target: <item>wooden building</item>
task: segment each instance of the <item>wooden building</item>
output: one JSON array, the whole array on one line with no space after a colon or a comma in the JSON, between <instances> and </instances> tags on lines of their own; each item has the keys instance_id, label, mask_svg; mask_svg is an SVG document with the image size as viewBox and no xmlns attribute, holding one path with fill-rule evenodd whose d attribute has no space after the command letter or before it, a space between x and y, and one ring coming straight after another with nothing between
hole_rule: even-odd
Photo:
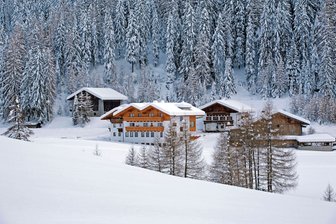
<instances>
[{"instance_id":1,"label":"wooden building","mask_svg":"<svg viewBox=\"0 0 336 224\"><path fill-rule=\"evenodd\" d=\"M298 136L296 140L297 140L298 144L298 149L302 150L319 151L332 151L333 149L334 144L336 144L336 141L334 137L328 134L312 134L310 135Z\"/></svg>"},{"instance_id":2,"label":"wooden building","mask_svg":"<svg viewBox=\"0 0 336 224\"><path fill-rule=\"evenodd\" d=\"M114 141L127 142L139 144L153 144L157 138L161 142L164 137L164 133L169 127L171 125L176 128L176 132L182 131L183 127L188 127L191 133L195 135L196 129L196 118L205 116L205 112L187 103L170 103L153 101L153 103L135 103L123 105L108 112L101 117L102 120L109 120L111 123L109 130L111 134L111 140Z\"/></svg>"},{"instance_id":3,"label":"wooden building","mask_svg":"<svg viewBox=\"0 0 336 224\"><path fill-rule=\"evenodd\" d=\"M230 129L238 126L238 122L243 113L250 112L254 112L253 108L247 105L234 100L216 100L211 102L200 107L204 111L206 112L206 116L204 120L204 132L222 132L227 131Z\"/></svg>"},{"instance_id":4,"label":"wooden building","mask_svg":"<svg viewBox=\"0 0 336 224\"><path fill-rule=\"evenodd\" d=\"M307 127L310 123L309 121L301 117L295 115L283 110L280 110L273 113L271 117L271 122L266 121L262 119L258 119L251 123L253 132L255 135L255 144L261 147L269 145L269 140L264 139L267 134L265 133L271 133L272 137L271 136L272 145L279 147L290 148L298 148L299 144L297 137L302 136L303 134L303 128ZM245 131L243 128L238 127L230 131L231 140L233 144L239 146L239 142L243 135Z\"/></svg>"},{"instance_id":5,"label":"wooden building","mask_svg":"<svg viewBox=\"0 0 336 224\"><path fill-rule=\"evenodd\" d=\"M86 88L81 88L81 89L68 96L67 99L70 103L70 109L72 112L72 107L75 96L77 96L77 98L80 93L85 93L89 94L92 102L93 108L93 112L92 116L100 116L116 107L120 106L123 102L128 100L128 97L110 88L94 88L84 87Z\"/></svg>"}]
</instances>

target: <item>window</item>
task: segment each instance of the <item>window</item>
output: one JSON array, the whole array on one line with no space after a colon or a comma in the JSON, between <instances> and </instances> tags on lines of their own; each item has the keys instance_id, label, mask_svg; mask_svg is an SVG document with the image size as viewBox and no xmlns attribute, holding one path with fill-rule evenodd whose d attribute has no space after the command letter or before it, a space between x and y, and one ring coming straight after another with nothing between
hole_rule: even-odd
<instances>
[{"instance_id":1,"label":"window","mask_svg":"<svg viewBox=\"0 0 336 224\"><path fill-rule=\"evenodd\" d=\"M180 120L181 121L183 121L183 117L181 115Z\"/></svg>"},{"instance_id":2,"label":"window","mask_svg":"<svg viewBox=\"0 0 336 224\"><path fill-rule=\"evenodd\" d=\"M145 132L141 132L141 137L145 137Z\"/></svg>"},{"instance_id":3,"label":"window","mask_svg":"<svg viewBox=\"0 0 336 224\"><path fill-rule=\"evenodd\" d=\"M121 136L121 132L118 132L118 136L120 137Z\"/></svg>"},{"instance_id":4,"label":"window","mask_svg":"<svg viewBox=\"0 0 336 224\"><path fill-rule=\"evenodd\" d=\"M149 117L154 117L154 113L152 111L150 114L149 112Z\"/></svg>"},{"instance_id":5,"label":"window","mask_svg":"<svg viewBox=\"0 0 336 224\"><path fill-rule=\"evenodd\" d=\"M160 111L159 116L162 117L163 117L163 115Z\"/></svg>"},{"instance_id":6,"label":"window","mask_svg":"<svg viewBox=\"0 0 336 224\"><path fill-rule=\"evenodd\" d=\"M116 133L114 131L113 134L114 138L116 135Z\"/></svg>"},{"instance_id":7,"label":"window","mask_svg":"<svg viewBox=\"0 0 336 224\"><path fill-rule=\"evenodd\" d=\"M162 127L164 125L162 123L158 123L157 125L158 127Z\"/></svg>"},{"instance_id":8,"label":"window","mask_svg":"<svg viewBox=\"0 0 336 224\"><path fill-rule=\"evenodd\" d=\"M150 127L153 127L153 123L152 124L151 122Z\"/></svg>"},{"instance_id":9,"label":"window","mask_svg":"<svg viewBox=\"0 0 336 224\"><path fill-rule=\"evenodd\" d=\"M130 126L133 127L135 126L135 123L130 123Z\"/></svg>"},{"instance_id":10,"label":"window","mask_svg":"<svg viewBox=\"0 0 336 224\"><path fill-rule=\"evenodd\" d=\"M149 137L149 132L146 132L146 137Z\"/></svg>"},{"instance_id":11,"label":"window","mask_svg":"<svg viewBox=\"0 0 336 224\"><path fill-rule=\"evenodd\" d=\"M144 128L145 127L148 127L148 123L143 123Z\"/></svg>"},{"instance_id":12,"label":"window","mask_svg":"<svg viewBox=\"0 0 336 224\"><path fill-rule=\"evenodd\" d=\"M125 135L125 137L129 137L129 132L126 132Z\"/></svg>"},{"instance_id":13,"label":"window","mask_svg":"<svg viewBox=\"0 0 336 224\"><path fill-rule=\"evenodd\" d=\"M135 137L138 137L138 132L135 132Z\"/></svg>"},{"instance_id":14,"label":"window","mask_svg":"<svg viewBox=\"0 0 336 224\"><path fill-rule=\"evenodd\" d=\"M163 136L163 132L160 132L160 136L162 139Z\"/></svg>"},{"instance_id":15,"label":"window","mask_svg":"<svg viewBox=\"0 0 336 224\"><path fill-rule=\"evenodd\" d=\"M151 132L151 137L154 137L154 132Z\"/></svg>"},{"instance_id":16,"label":"window","mask_svg":"<svg viewBox=\"0 0 336 224\"><path fill-rule=\"evenodd\" d=\"M183 127L180 127L180 132L184 131L183 130Z\"/></svg>"},{"instance_id":17,"label":"window","mask_svg":"<svg viewBox=\"0 0 336 224\"><path fill-rule=\"evenodd\" d=\"M113 128L117 127L116 126L116 124L113 124Z\"/></svg>"},{"instance_id":18,"label":"window","mask_svg":"<svg viewBox=\"0 0 336 224\"><path fill-rule=\"evenodd\" d=\"M138 113L138 117L142 117L142 114L140 113Z\"/></svg>"},{"instance_id":19,"label":"window","mask_svg":"<svg viewBox=\"0 0 336 224\"><path fill-rule=\"evenodd\" d=\"M134 113L130 113L130 117L134 117Z\"/></svg>"},{"instance_id":20,"label":"window","mask_svg":"<svg viewBox=\"0 0 336 224\"><path fill-rule=\"evenodd\" d=\"M195 125L194 121L192 121L191 120L190 125L191 128L195 127Z\"/></svg>"},{"instance_id":21,"label":"window","mask_svg":"<svg viewBox=\"0 0 336 224\"><path fill-rule=\"evenodd\" d=\"M133 137L134 136L133 132L130 132L130 137Z\"/></svg>"}]
</instances>

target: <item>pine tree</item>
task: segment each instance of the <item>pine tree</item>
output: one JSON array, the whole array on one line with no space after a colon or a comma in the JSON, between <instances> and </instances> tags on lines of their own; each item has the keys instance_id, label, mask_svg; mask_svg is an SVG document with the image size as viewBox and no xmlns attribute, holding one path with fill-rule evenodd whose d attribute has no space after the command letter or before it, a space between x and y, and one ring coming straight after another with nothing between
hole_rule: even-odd
<instances>
[{"instance_id":1,"label":"pine tree","mask_svg":"<svg viewBox=\"0 0 336 224\"><path fill-rule=\"evenodd\" d=\"M148 159L149 169L160 172L167 172L167 166L164 156L163 148L160 143L160 139L156 138L153 145L148 152Z\"/></svg>"},{"instance_id":2,"label":"pine tree","mask_svg":"<svg viewBox=\"0 0 336 224\"><path fill-rule=\"evenodd\" d=\"M7 119L10 111L10 107L15 104L17 94L20 95L20 91L22 76L24 69L24 60L26 52L25 49L23 32L21 26L17 24L14 28L7 47L4 52L4 60L3 77L2 81L4 102L3 104L4 108L4 118Z\"/></svg>"},{"instance_id":3,"label":"pine tree","mask_svg":"<svg viewBox=\"0 0 336 224\"><path fill-rule=\"evenodd\" d=\"M116 43L115 40L115 36L112 17L108 12L107 14L106 12L104 25L105 29L105 34L104 38L105 42L104 47L104 79L105 85L110 86L115 86L116 84L117 77L116 76L115 53L115 47Z\"/></svg>"},{"instance_id":4,"label":"pine tree","mask_svg":"<svg viewBox=\"0 0 336 224\"><path fill-rule=\"evenodd\" d=\"M136 63L139 59L140 47L140 35L138 31L138 28L134 13L135 12L131 11L129 17L128 25L127 29L126 40L126 52L127 56L126 57L128 62L131 63L132 67L132 74L134 71L134 67Z\"/></svg>"},{"instance_id":5,"label":"pine tree","mask_svg":"<svg viewBox=\"0 0 336 224\"><path fill-rule=\"evenodd\" d=\"M225 34L226 45L225 50L226 48L226 54L227 58L233 58L234 56L234 52L233 54L234 48L234 34L233 23L232 21L234 16L233 7L233 1L228 2L230 3L225 4L225 6L223 10L224 21L224 30L226 31Z\"/></svg>"},{"instance_id":6,"label":"pine tree","mask_svg":"<svg viewBox=\"0 0 336 224\"><path fill-rule=\"evenodd\" d=\"M209 168L209 177L211 181L218 183L226 184L230 184L232 179L230 175L229 168L228 157L228 153L227 155L229 145L228 142L227 133L221 133L217 140L216 146L214 151L212 155L212 162Z\"/></svg>"},{"instance_id":7,"label":"pine tree","mask_svg":"<svg viewBox=\"0 0 336 224\"><path fill-rule=\"evenodd\" d=\"M215 80L214 80L217 85L217 88L216 88L219 93L219 95L224 95L222 87L225 85L221 82L223 81L222 77L224 76L225 70L225 60L226 58L225 53L226 51L225 46L224 33L225 31L223 29L224 27L222 14L220 13L218 17L217 25L213 38L214 41L212 47L213 61L215 76Z\"/></svg>"},{"instance_id":8,"label":"pine tree","mask_svg":"<svg viewBox=\"0 0 336 224\"><path fill-rule=\"evenodd\" d=\"M181 132L182 146L182 150L184 162L183 167L184 168L183 177L187 178L202 179L204 178L205 163L202 157L202 148L200 144L195 140L192 140L191 135L189 130L189 126L185 120L183 126L182 124L183 131Z\"/></svg>"},{"instance_id":9,"label":"pine tree","mask_svg":"<svg viewBox=\"0 0 336 224\"><path fill-rule=\"evenodd\" d=\"M19 96L15 96L15 102L10 108L10 112L8 118L8 122L14 122L14 125L7 130L3 135L8 136L6 137L27 141L29 141L29 137L34 133L24 125L24 115L22 111L18 97Z\"/></svg>"},{"instance_id":10,"label":"pine tree","mask_svg":"<svg viewBox=\"0 0 336 224\"><path fill-rule=\"evenodd\" d=\"M234 18L235 30L235 62L234 64L239 68L243 67L245 64L245 45L246 39L245 30L246 26L245 23L246 19L245 16L246 8L245 10L246 1L242 0L238 1L236 1L235 6L235 14Z\"/></svg>"},{"instance_id":11,"label":"pine tree","mask_svg":"<svg viewBox=\"0 0 336 224\"><path fill-rule=\"evenodd\" d=\"M146 146L143 146L140 150L140 152L138 156L138 166L142 168L148 169L149 167L148 154L148 150Z\"/></svg>"},{"instance_id":12,"label":"pine tree","mask_svg":"<svg viewBox=\"0 0 336 224\"><path fill-rule=\"evenodd\" d=\"M168 19L168 23L166 35L167 42L166 49L167 56L166 67L167 76L166 85L167 90L170 91L173 89L173 84L175 80L176 76L176 70L177 70L175 62L174 48L174 44L176 40L175 38L176 34L175 35L176 30L174 30L174 19L172 15L171 13ZM168 101L174 101L173 97L169 96L167 98Z\"/></svg>"},{"instance_id":13,"label":"pine tree","mask_svg":"<svg viewBox=\"0 0 336 224\"><path fill-rule=\"evenodd\" d=\"M118 59L122 58L124 54L125 44L125 40L127 23L127 19L125 15L126 11L125 2L125 0L118 0L117 3L115 10L115 37L116 41L117 57Z\"/></svg>"},{"instance_id":14,"label":"pine tree","mask_svg":"<svg viewBox=\"0 0 336 224\"><path fill-rule=\"evenodd\" d=\"M296 187L297 183L297 175L295 170L296 164L295 160L296 160L294 152L292 149L286 149L280 148L273 143L273 139L277 136L278 131L272 124L273 104L269 100L265 105L263 111L261 119L261 128L259 137L261 141L266 143L265 145L266 147L262 149L261 154L261 159L264 163L264 167L261 171L260 177L261 183L261 189L271 192L282 193Z\"/></svg>"},{"instance_id":15,"label":"pine tree","mask_svg":"<svg viewBox=\"0 0 336 224\"><path fill-rule=\"evenodd\" d=\"M160 43L159 44L160 38L160 31L158 13L156 8L154 4L152 11L153 9L152 30L152 36L153 54L153 63L156 68L159 64L160 58L160 47L159 49Z\"/></svg>"},{"instance_id":16,"label":"pine tree","mask_svg":"<svg viewBox=\"0 0 336 224\"><path fill-rule=\"evenodd\" d=\"M325 191L323 196L323 200L330 202L336 202L336 195L334 191L334 190L330 184L329 183Z\"/></svg>"},{"instance_id":17,"label":"pine tree","mask_svg":"<svg viewBox=\"0 0 336 224\"><path fill-rule=\"evenodd\" d=\"M210 25L209 16L208 12L206 8L204 8L201 13L200 18L200 28L198 32L197 41L195 48L195 64L196 76L200 79L201 83L205 85L206 87L210 86L213 80L211 74L211 55L210 38L211 40L210 33Z\"/></svg>"},{"instance_id":18,"label":"pine tree","mask_svg":"<svg viewBox=\"0 0 336 224\"><path fill-rule=\"evenodd\" d=\"M283 0L278 2L278 8L277 6L276 16L279 29L280 28L279 32L280 40L279 46L280 44L280 52L283 59L285 59L291 43L291 38L293 34L292 25L291 5L290 0Z\"/></svg>"},{"instance_id":19,"label":"pine tree","mask_svg":"<svg viewBox=\"0 0 336 224\"><path fill-rule=\"evenodd\" d=\"M76 125L85 126L89 121L90 123L90 115L91 117L93 112L92 109L92 104L90 95L86 92L84 93L82 92L75 96L73 108L73 124Z\"/></svg>"},{"instance_id":20,"label":"pine tree","mask_svg":"<svg viewBox=\"0 0 336 224\"><path fill-rule=\"evenodd\" d=\"M168 174L176 176L181 176L182 172L182 166L181 151L181 147L178 135L177 134L176 128L173 123L171 123L168 128L164 136L164 140L163 145L164 145L163 149L164 149L165 160L168 165L168 170L169 168Z\"/></svg>"},{"instance_id":21,"label":"pine tree","mask_svg":"<svg viewBox=\"0 0 336 224\"><path fill-rule=\"evenodd\" d=\"M77 24L77 20L75 19L71 32L69 32L67 39L67 43L66 50L67 48L66 57L66 68L65 73L67 77L68 93L72 93L76 91L80 88L86 86L87 71L87 67L86 62L88 59L84 56L81 55L85 53L84 52L81 47L81 37L78 30Z\"/></svg>"},{"instance_id":22,"label":"pine tree","mask_svg":"<svg viewBox=\"0 0 336 224\"><path fill-rule=\"evenodd\" d=\"M286 64L286 76L288 77L289 83L289 95L292 96L296 94L298 94L298 81L299 71L298 54L295 41L294 42L294 38L292 38L291 44L290 48L288 52Z\"/></svg>"},{"instance_id":23,"label":"pine tree","mask_svg":"<svg viewBox=\"0 0 336 224\"><path fill-rule=\"evenodd\" d=\"M222 91L223 95L221 95L225 98L230 98L232 95L237 93L234 81L233 74L232 62L230 58L228 58L225 62L225 71L223 79L221 82L223 90Z\"/></svg>"},{"instance_id":24,"label":"pine tree","mask_svg":"<svg viewBox=\"0 0 336 224\"><path fill-rule=\"evenodd\" d=\"M129 150L128 155L127 155L125 163L128 165L133 166L137 166L138 164L138 159L137 154L134 148L134 146L132 146Z\"/></svg>"},{"instance_id":25,"label":"pine tree","mask_svg":"<svg viewBox=\"0 0 336 224\"><path fill-rule=\"evenodd\" d=\"M321 67L319 75L319 82L318 86L319 86L320 92L323 96L327 96L335 99L336 93L336 85L334 81L332 81L336 79L335 66L335 51L333 47L336 43L336 36L335 32L336 22L334 16L336 12L336 3L333 1L327 0L324 4L319 16L321 21L321 26L323 27L321 35L321 63Z\"/></svg>"},{"instance_id":26,"label":"pine tree","mask_svg":"<svg viewBox=\"0 0 336 224\"><path fill-rule=\"evenodd\" d=\"M77 95L75 95L74 100L74 102L72 108L73 114L72 112L72 117L73 125L78 125L79 123L79 103Z\"/></svg>"},{"instance_id":27,"label":"pine tree","mask_svg":"<svg viewBox=\"0 0 336 224\"><path fill-rule=\"evenodd\" d=\"M195 66L194 61L195 60L194 55L196 37L195 16L194 10L190 2L191 1L186 1L184 11L184 15L182 21L183 22L182 27L182 31L181 40L182 38L181 61L179 71L179 72L182 76L182 81L186 81L191 73L191 71L194 67Z\"/></svg>"},{"instance_id":28,"label":"pine tree","mask_svg":"<svg viewBox=\"0 0 336 224\"><path fill-rule=\"evenodd\" d=\"M246 50L245 48L246 56L246 64L245 69L247 85L248 90L253 94L256 94L257 90L256 81L257 83L256 54L256 46L255 48L256 42L256 34L255 21L253 21L253 16L254 18L253 12L251 7L248 17L246 32Z\"/></svg>"}]
</instances>

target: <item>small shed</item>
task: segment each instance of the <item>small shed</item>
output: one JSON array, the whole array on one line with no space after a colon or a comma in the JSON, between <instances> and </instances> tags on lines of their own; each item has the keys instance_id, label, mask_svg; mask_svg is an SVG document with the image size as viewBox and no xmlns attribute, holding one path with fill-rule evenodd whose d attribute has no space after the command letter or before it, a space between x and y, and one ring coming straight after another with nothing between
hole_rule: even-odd
<instances>
[{"instance_id":1,"label":"small shed","mask_svg":"<svg viewBox=\"0 0 336 224\"><path fill-rule=\"evenodd\" d=\"M71 102L71 106L70 107L72 112L72 107L75 96L80 94L81 93L88 93L91 97L93 108L93 116L100 116L111 110L116 107L120 106L123 102L128 100L128 97L120 93L113 89L109 88L94 88L84 87L73 93L67 97L67 100Z\"/></svg>"},{"instance_id":2,"label":"small shed","mask_svg":"<svg viewBox=\"0 0 336 224\"><path fill-rule=\"evenodd\" d=\"M305 150L324 151L332 151L333 149L333 145L335 142L335 138L332 136L328 134L312 134L310 135L299 136L295 139L297 139L298 145L298 149Z\"/></svg>"}]
</instances>

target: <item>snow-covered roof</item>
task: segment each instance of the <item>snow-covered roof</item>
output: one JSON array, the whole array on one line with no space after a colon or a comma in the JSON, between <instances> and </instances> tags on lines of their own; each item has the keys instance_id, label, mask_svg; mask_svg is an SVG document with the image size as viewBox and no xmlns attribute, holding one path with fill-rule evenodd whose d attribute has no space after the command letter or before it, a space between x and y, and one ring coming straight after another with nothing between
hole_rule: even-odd
<instances>
[{"instance_id":1,"label":"snow-covered roof","mask_svg":"<svg viewBox=\"0 0 336 224\"><path fill-rule=\"evenodd\" d=\"M107 117L111 115L117 115L131 107L135 108L141 111L146 109L149 107L153 107L162 112L168 115L173 116L204 116L205 112L195 107L188 103L183 102L181 103L162 102L155 101L151 103L136 103L126 104L112 110L108 112L101 116L101 119L105 119Z\"/></svg>"},{"instance_id":2,"label":"snow-covered roof","mask_svg":"<svg viewBox=\"0 0 336 224\"><path fill-rule=\"evenodd\" d=\"M297 136L296 140L301 143L312 142L335 142L335 138L332 136L328 134L311 134L309 135Z\"/></svg>"},{"instance_id":3,"label":"snow-covered roof","mask_svg":"<svg viewBox=\"0 0 336 224\"><path fill-rule=\"evenodd\" d=\"M223 99L221 100L216 100L206 104L200 107L200 109L204 109L217 103L218 104L223 105L223 106L231 109L238 112L254 112L255 110L254 108L250 107L250 106L235 100L227 99Z\"/></svg>"},{"instance_id":4,"label":"snow-covered roof","mask_svg":"<svg viewBox=\"0 0 336 224\"><path fill-rule=\"evenodd\" d=\"M284 110L279 110L277 111L273 114L280 113L288 117L299 121L307 125L310 125L310 121L301 117L288 112Z\"/></svg>"},{"instance_id":5,"label":"snow-covered roof","mask_svg":"<svg viewBox=\"0 0 336 224\"><path fill-rule=\"evenodd\" d=\"M127 100L128 98L128 97L110 88L96 88L84 87L75 92L67 97L67 100L69 100L73 98L76 95L83 91L85 91L89 93L102 100Z\"/></svg>"}]
</instances>

